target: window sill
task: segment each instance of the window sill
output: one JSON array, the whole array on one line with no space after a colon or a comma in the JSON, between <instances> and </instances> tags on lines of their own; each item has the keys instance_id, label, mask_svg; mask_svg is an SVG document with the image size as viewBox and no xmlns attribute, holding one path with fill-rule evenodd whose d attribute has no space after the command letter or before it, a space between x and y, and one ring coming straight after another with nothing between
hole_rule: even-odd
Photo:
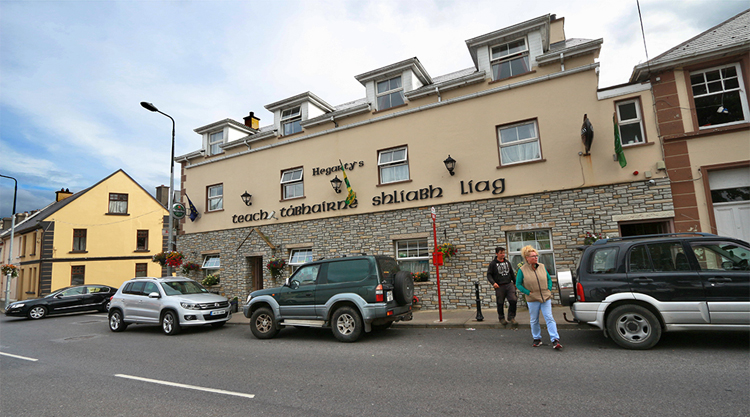
<instances>
[{"instance_id":1,"label":"window sill","mask_svg":"<svg viewBox=\"0 0 750 417\"><path fill-rule=\"evenodd\" d=\"M223 151L218 153L212 154L210 154L205 156L206 158L210 158L216 156L222 155L226 152Z\"/></svg>"},{"instance_id":2,"label":"window sill","mask_svg":"<svg viewBox=\"0 0 750 417\"><path fill-rule=\"evenodd\" d=\"M85 250L84 250L73 250L68 253L73 254L84 254L89 252Z\"/></svg>"},{"instance_id":3,"label":"window sill","mask_svg":"<svg viewBox=\"0 0 750 417\"><path fill-rule=\"evenodd\" d=\"M279 140L289 138L295 136L299 136L305 134L304 130L302 131L287 135L280 135L276 137L279 139Z\"/></svg>"},{"instance_id":4,"label":"window sill","mask_svg":"<svg viewBox=\"0 0 750 417\"><path fill-rule=\"evenodd\" d=\"M408 103L404 103L404 104L387 108L385 109L379 109L372 112L373 115L375 115L379 113L408 106Z\"/></svg>"},{"instance_id":5,"label":"window sill","mask_svg":"<svg viewBox=\"0 0 750 417\"><path fill-rule=\"evenodd\" d=\"M225 210L223 209L217 209L219 210L205 211L204 214L216 213L218 212L222 212Z\"/></svg>"},{"instance_id":6,"label":"window sill","mask_svg":"<svg viewBox=\"0 0 750 417\"><path fill-rule=\"evenodd\" d=\"M286 199L282 199L278 201L280 202L292 201L295 200L304 199L307 197L305 196L299 196L301 197L297 197Z\"/></svg>"},{"instance_id":7,"label":"window sill","mask_svg":"<svg viewBox=\"0 0 750 417\"><path fill-rule=\"evenodd\" d=\"M494 80L489 82L488 85L490 85L502 82L508 80L521 77L527 75L533 74L537 72L536 70L531 70L531 71L516 75L511 76L506 78L503 78L498 80Z\"/></svg>"},{"instance_id":8,"label":"window sill","mask_svg":"<svg viewBox=\"0 0 750 417\"><path fill-rule=\"evenodd\" d=\"M120 216L128 216L131 214L127 213L105 213L105 215Z\"/></svg>"},{"instance_id":9,"label":"window sill","mask_svg":"<svg viewBox=\"0 0 750 417\"><path fill-rule=\"evenodd\" d=\"M135 252L133 253L146 253L151 251L147 249L138 249L133 251Z\"/></svg>"},{"instance_id":10,"label":"window sill","mask_svg":"<svg viewBox=\"0 0 750 417\"><path fill-rule=\"evenodd\" d=\"M698 128L702 130L667 136L663 138L666 141L689 139L697 137L708 136L714 134L728 133L730 132L746 130L750 129L750 123L743 123L720 127L719 126L711 128L712 127Z\"/></svg>"},{"instance_id":11,"label":"window sill","mask_svg":"<svg viewBox=\"0 0 750 417\"><path fill-rule=\"evenodd\" d=\"M542 158L542 159L530 161L521 162L510 164L497 166L497 169L507 168L524 165L532 164L537 163L546 162L546 159Z\"/></svg>"},{"instance_id":12,"label":"window sill","mask_svg":"<svg viewBox=\"0 0 750 417\"><path fill-rule=\"evenodd\" d=\"M376 185L376 187L388 186L397 184L408 183L414 181L410 179L406 180L392 182L379 184Z\"/></svg>"},{"instance_id":13,"label":"window sill","mask_svg":"<svg viewBox=\"0 0 750 417\"><path fill-rule=\"evenodd\" d=\"M626 145L622 145L623 149L638 148L636 147L650 146L655 144L655 142L646 142L642 143L632 144Z\"/></svg>"}]
</instances>

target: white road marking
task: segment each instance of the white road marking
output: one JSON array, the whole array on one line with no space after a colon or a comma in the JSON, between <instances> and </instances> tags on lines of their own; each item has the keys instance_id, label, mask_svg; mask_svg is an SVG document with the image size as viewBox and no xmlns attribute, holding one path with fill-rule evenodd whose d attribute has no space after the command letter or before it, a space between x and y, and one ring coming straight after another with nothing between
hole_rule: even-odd
<instances>
[{"instance_id":1,"label":"white road marking","mask_svg":"<svg viewBox=\"0 0 750 417\"><path fill-rule=\"evenodd\" d=\"M253 394L242 393L210 388L189 385L171 382L152 379L128 375L120 374L113 375L116 377L129 379L158 384L177 387L182 388L192 389L202 391L235 396L250 398L254 398Z\"/></svg>"},{"instance_id":2,"label":"white road marking","mask_svg":"<svg viewBox=\"0 0 750 417\"><path fill-rule=\"evenodd\" d=\"M38 359L32 358L16 355L0 352L0 355L11 357L24 360L30 361L34 362L39 360Z\"/></svg>"}]
</instances>

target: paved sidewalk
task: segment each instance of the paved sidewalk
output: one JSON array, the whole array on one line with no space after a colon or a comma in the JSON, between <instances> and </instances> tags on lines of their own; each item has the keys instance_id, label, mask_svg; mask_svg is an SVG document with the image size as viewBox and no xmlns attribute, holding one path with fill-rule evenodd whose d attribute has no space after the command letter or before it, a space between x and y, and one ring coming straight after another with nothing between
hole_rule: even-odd
<instances>
[{"instance_id":1,"label":"paved sidewalk","mask_svg":"<svg viewBox=\"0 0 750 417\"><path fill-rule=\"evenodd\" d=\"M442 322L438 310L415 310L411 321L394 322L394 327L429 328L449 328L500 329L505 328L498 322L496 309L483 309L482 313L484 317L483 321L476 321L476 310L462 309L442 309ZM553 315L559 329L576 328L582 325L565 321L564 315L571 320L573 316L569 308L558 306L552 308ZM530 328L528 308L519 307L516 318L519 328ZM241 311L234 313L228 323L249 325L249 321ZM540 316L540 321L544 328L544 319Z\"/></svg>"}]
</instances>

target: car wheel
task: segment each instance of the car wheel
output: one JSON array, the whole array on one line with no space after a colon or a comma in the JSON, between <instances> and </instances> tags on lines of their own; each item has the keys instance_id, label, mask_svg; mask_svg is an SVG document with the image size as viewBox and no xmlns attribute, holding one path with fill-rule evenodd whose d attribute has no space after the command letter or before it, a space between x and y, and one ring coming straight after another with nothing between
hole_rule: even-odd
<instances>
[{"instance_id":1,"label":"car wheel","mask_svg":"<svg viewBox=\"0 0 750 417\"><path fill-rule=\"evenodd\" d=\"M112 332L122 332L127 328L128 324L124 323L123 318L121 311L116 309L110 312L109 319L109 327Z\"/></svg>"},{"instance_id":2,"label":"car wheel","mask_svg":"<svg viewBox=\"0 0 750 417\"><path fill-rule=\"evenodd\" d=\"M620 346L629 349L650 349L659 341L662 331L660 322L652 312L642 306L634 305L623 305L614 309L609 315L607 319L607 330L610 337Z\"/></svg>"},{"instance_id":3,"label":"car wheel","mask_svg":"<svg viewBox=\"0 0 750 417\"><path fill-rule=\"evenodd\" d=\"M413 277L409 271L399 271L394 278L394 298L399 305L405 305L412 302L414 287Z\"/></svg>"},{"instance_id":4,"label":"car wheel","mask_svg":"<svg viewBox=\"0 0 750 417\"><path fill-rule=\"evenodd\" d=\"M346 342L354 342L361 336L363 325L361 316L356 310L350 307L341 307L334 312L331 325L333 334L339 341Z\"/></svg>"},{"instance_id":5,"label":"car wheel","mask_svg":"<svg viewBox=\"0 0 750 417\"><path fill-rule=\"evenodd\" d=\"M219 328L224 326L226 323L226 321L222 321L222 322L211 323L211 326L215 328Z\"/></svg>"},{"instance_id":6,"label":"car wheel","mask_svg":"<svg viewBox=\"0 0 750 417\"><path fill-rule=\"evenodd\" d=\"M259 339L269 339L274 337L279 332L273 312L268 307L263 307L254 311L251 317L250 326L251 326L251 330L254 336Z\"/></svg>"},{"instance_id":7,"label":"car wheel","mask_svg":"<svg viewBox=\"0 0 750 417\"><path fill-rule=\"evenodd\" d=\"M167 335L175 335L179 333L181 329L177 315L172 311L167 311L162 315L161 324L163 332Z\"/></svg>"},{"instance_id":8,"label":"car wheel","mask_svg":"<svg viewBox=\"0 0 750 417\"><path fill-rule=\"evenodd\" d=\"M41 306L35 306L30 309L28 313L28 317L31 319L40 319L45 317L47 313L47 309L45 307Z\"/></svg>"}]
</instances>

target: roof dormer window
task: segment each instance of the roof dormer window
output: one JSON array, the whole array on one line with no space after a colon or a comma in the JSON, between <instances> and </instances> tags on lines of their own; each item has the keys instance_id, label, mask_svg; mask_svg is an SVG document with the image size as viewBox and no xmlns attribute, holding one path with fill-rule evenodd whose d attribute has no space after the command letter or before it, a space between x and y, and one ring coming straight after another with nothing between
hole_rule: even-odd
<instances>
[{"instance_id":1,"label":"roof dormer window","mask_svg":"<svg viewBox=\"0 0 750 417\"><path fill-rule=\"evenodd\" d=\"M381 81L377 83L377 105L378 111L405 104L404 93L400 76L387 80Z\"/></svg>"},{"instance_id":2,"label":"roof dormer window","mask_svg":"<svg viewBox=\"0 0 750 417\"><path fill-rule=\"evenodd\" d=\"M209 141L208 145L209 149L209 155L214 155L218 154L222 152L220 145L224 142L223 137L223 131L220 131L209 134Z\"/></svg>"},{"instance_id":3,"label":"roof dormer window","mask_svg":"<svg viewBox=\"0 0 750 417\"><path fill-rule=\"evenodd\" d=\"M300 106L288 109L282 111L281 119L282 131L284 136L290 135L296 133L303 131L300 124L301 122L301 117Z\"/></svg>"},{"instance_id":4,"label":"roof dormer window","mask_svg":"<svg viewBox=\"0 0 750 417\"><path fill-rule=\"evenodd\" d=\"M491 48L491 62L493 77L495 81L519 75L530 71L529 60L529 51L525 37L500 45Z\"/></svg>"}]
</instances>

